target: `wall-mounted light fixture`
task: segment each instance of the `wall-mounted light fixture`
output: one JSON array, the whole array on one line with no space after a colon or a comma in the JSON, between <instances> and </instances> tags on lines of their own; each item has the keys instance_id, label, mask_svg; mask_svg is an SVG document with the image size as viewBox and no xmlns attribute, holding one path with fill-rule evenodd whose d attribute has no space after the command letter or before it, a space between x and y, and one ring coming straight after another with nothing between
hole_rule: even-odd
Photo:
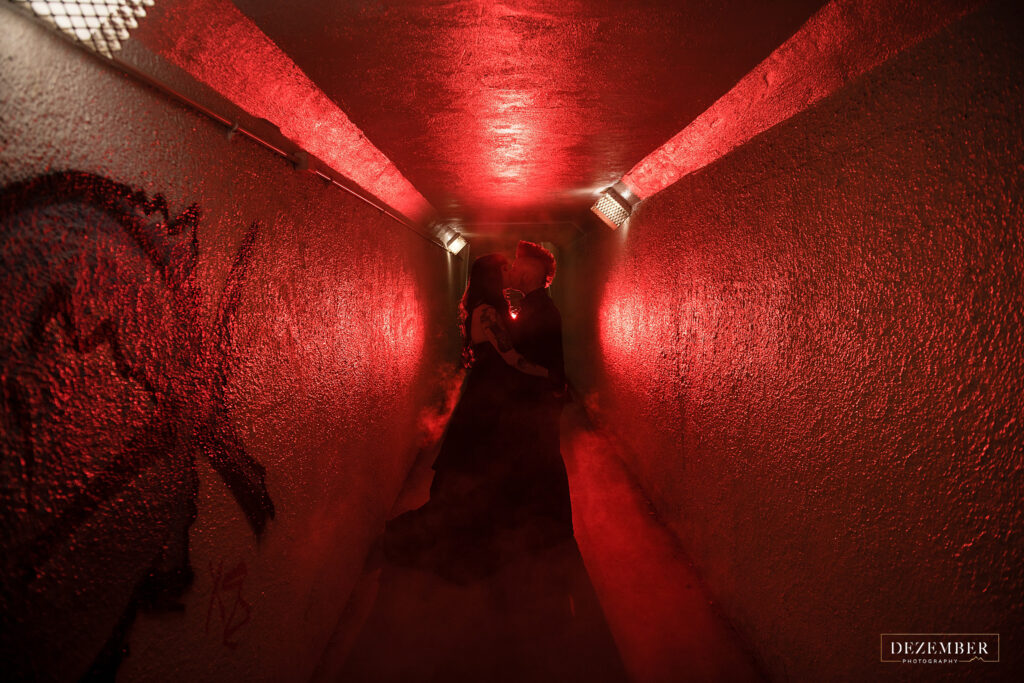
<instances>
[{"instance_id":1,"label":"wall-mounted light fixture","mask_svg":"<svg viewBox=\"0 0 1024 683\"><path fill-rule=\"evenodd\" d=\"M451 253L457 255L467 244L467 240L460 235L456 234L446 246Z\"/></svg>"},{"instance_id":2,"label":"wall-mounted light fixture","mask_svg":"<svg viewBox=\"0 0 1024 683\"><path fill-rule=\"evenodd\" d=\"M27 7L33 14L83 45L107 57L112 57L129 38L129 31L138 27L138 20L146 16L145 8L154 6L154 0L50 0L43 2L24 0L10 0L15 4Z\"/></svg>"},{"instance_id":3,"label":"wall-mounted light fixture","mask_svg":"<svg viewBox=\"0 0 1024 683\"><path fill-rule=\"evenodd\" d=\"M624 224L631 214L632 210L641 199L630 190L628 186L620 180L602 192L598 200L592 208L593 212L612 229L616 229Z\"/></svg>"},{"instance_id":4,"label":"wall-mounted light fixture","mask_svg":"<svg viewBox=\"0 0 1024 683\"><path fill-rule=\"evenodd\" d=\"M622 227L633 211L633 207L640 203L640 198L636 196L626 183L620 180L603 191L596 204L590 209L611 229Z\"/></svg>"},{"instance_id":5,"label":"wall-mounted light fixture","mask_svg":"<svg viewBox=\"0 0 1024 683\"><path fill-rule=\"evenodd\" d=\"M460 234L452 224L439 223L434 226L434 234L443 246L451 253L457 255L468 243L466 239Z\"/></svg>"}]
</instances>

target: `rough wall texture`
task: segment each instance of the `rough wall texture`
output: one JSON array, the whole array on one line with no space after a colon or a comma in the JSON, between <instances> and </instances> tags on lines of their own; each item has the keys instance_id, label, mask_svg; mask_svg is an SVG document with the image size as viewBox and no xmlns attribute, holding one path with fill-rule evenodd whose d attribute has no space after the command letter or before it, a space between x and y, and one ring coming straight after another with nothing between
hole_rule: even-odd
<instances>
[{"instance_id":1,"label":"rough wall texture","mask_svg":"<svg viewBox=\"0 0 1024 683\"><path fill-rule=\"evenodd\" d=\"M0 518L3 563L0 650L6 677L75 680L91 669L117 671L124 680L306 680L331 635L364 557L416 454L419 410L431 402L434 367L457 355L450 340L453 269L445 253L362 203L243 139L229 140L217 126L117 74L20 15L0 11L0 205L3 419Z\"/></svg>"},{"instance_id":2,"label":"rough wall texture","mask_svg":"<svg viewBox=\"0 0 1024 683\"><path fill-rule=\"evenodd\" d=\"M1003 634L1002 664L972 665L971 680L1010 679L1021 670L1020 626L1024 621L1024 541L1021 536L1024 363L1022 266L1024 71L1021 20L1011 2L981 10L893 60L816 106L641 204L626 231L596 233L563 259L563 297L580 305L565 307L571 377L591 393L605 424L630 446L630 466L701 571L704 579L775 680L963 679L966 666L916 666L879 663L880 633L995 632Z\"/></svg>"}]
</instances>

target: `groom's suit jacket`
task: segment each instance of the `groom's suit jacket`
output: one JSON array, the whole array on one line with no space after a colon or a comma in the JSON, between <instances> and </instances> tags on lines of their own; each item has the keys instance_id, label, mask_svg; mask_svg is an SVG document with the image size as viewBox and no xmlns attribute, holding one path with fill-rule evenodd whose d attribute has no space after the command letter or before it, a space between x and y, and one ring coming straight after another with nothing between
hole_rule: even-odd
<instances>
[{"instance_id":1,"label":"groom's suit jacket","mask_svg":"<svg viewBox=\"0 0 1024 683\"><path fill-rule=\"evenodd\" d=\"M573 534L570 494L567 474L560 449L560 418L564 402L565 380L561 317L547 290L543 287L523 297L518 315L512 325L512 336L517 350L528 360L547 368L550 376L546 379L516 372L525 390L510 402L519 423L517 432L518 454L516 473L520 475L524 502L538 520L547 520L547 533L554 534L551 538L571 539Z\"/></svg>"},{"instance_id":2,"label":"groom's suit jacket","mask_svg":"<svg viewBox=\"0 0 1024 683\"><path fill-rule=\"evenodd\" d=\"M528 294L522 299L519 312L512 324L512 336L516 350L528 360L549 369L549 381L539 380L531 383L537 394L536 398L542 400L565 386L565 377L561 317L546 288L540 288Z\"/></svg>"}]
</instances>

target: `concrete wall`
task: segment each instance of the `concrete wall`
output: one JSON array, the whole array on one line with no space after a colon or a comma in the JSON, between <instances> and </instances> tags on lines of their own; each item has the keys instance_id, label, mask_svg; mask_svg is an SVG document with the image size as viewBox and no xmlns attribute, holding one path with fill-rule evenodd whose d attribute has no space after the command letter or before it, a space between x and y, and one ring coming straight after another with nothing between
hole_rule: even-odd
<instances>
[{"instance_id":1,"label":"concrete wall","mask_svg":"<svg viewBox=\"0 0 1024 683\"><path fill-rule=\"evenodd\" d=\"M239 136L229 141L222 128L120 75L19 14L0 12L0 204L3 418L0 520L3 564L0 649L6 677L75 680L94 667L128 680L306 680L328 642L366 553L416 454L420 412L434 400L435 372L457 358L452 304L460 271L443 251L361 202Z\"/></svg>"},{"instance_id":2,"label":"concrete wall","mask_svg":"<svg viewBox=\"0 0 1024 683\"><path fill-rule=\"evenodd\" d=\"M630 449L627 463L693 560L725 614L732 618L774 680L1007 680L1023 663L1016 641L1024 618L1024 543L1021 539L1024 360L1022 267L1024 71L1021 18L1013 3L997 3L978 12L880 67L847 88L641 204L625 231L596 231L562 257L563 306L570 373L606 426ZM880 633L994 632L1003 634L1003 663L938 667L879 663Z\"/></svg>"}]
</instances>

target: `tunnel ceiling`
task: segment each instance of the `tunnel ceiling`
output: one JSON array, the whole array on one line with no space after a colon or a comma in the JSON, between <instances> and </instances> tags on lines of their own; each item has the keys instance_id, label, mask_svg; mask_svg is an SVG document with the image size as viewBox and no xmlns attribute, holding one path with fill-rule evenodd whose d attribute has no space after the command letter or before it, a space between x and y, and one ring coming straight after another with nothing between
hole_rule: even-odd
<instances>
[{"instance_id":1,"label":"tunnel ceiling","mask_svg":"<svg viewBox=\"0 0 1024 683\"><path fill-rule=\"evenodd\" d=\"M575 220L585 215L595 191L611 183L701 113L802 25L823 3L819 0L772 3L750 0L675 1L631 3L593 2L468 1L327 3L317 0L234 0L236 4L326 92L445 217L457 217L498 230L503 222Z\"/></svg>"}]
</instances>

